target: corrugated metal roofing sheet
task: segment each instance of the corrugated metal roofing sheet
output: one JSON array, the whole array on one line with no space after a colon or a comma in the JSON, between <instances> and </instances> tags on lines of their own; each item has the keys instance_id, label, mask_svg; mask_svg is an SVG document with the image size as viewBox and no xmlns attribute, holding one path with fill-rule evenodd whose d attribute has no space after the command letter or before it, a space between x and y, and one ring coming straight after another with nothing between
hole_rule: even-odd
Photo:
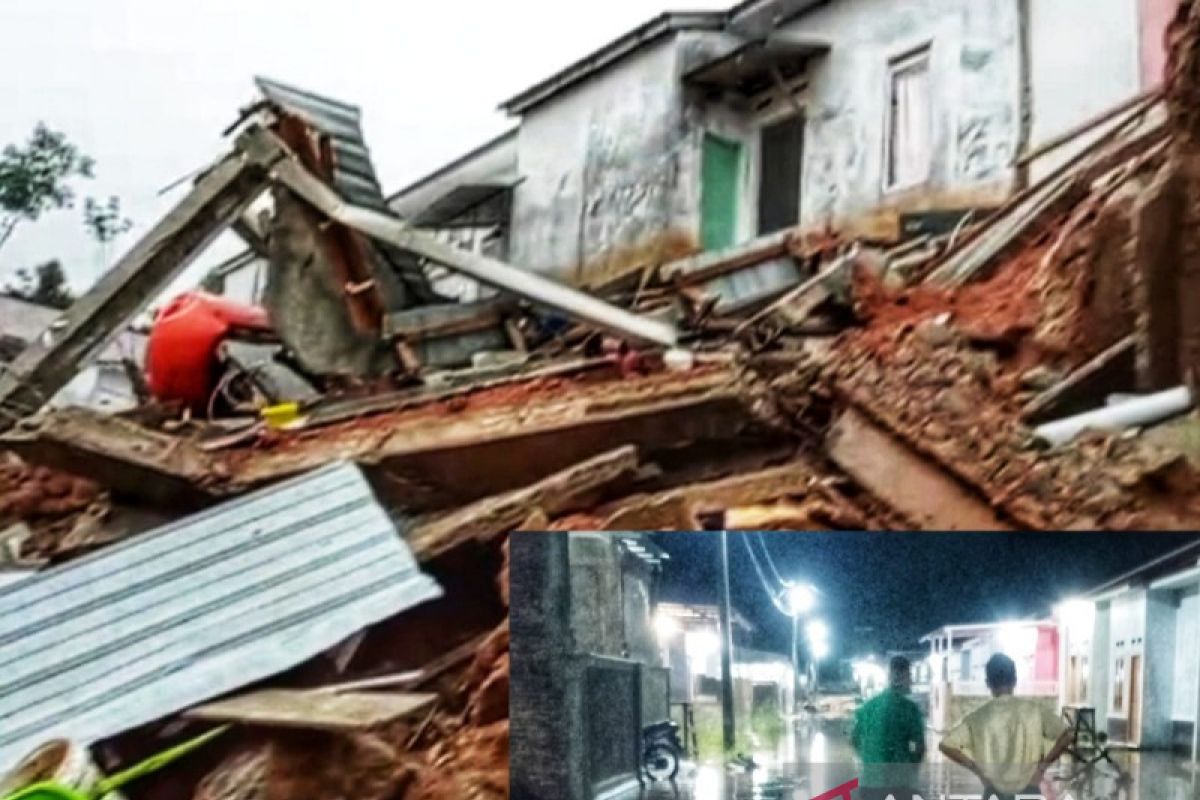
<instances>
[{"instance_id":1,"label":"corrugated metal roofing sheet","mask_svg":"<svg viewBox=\"0 0 1200 800\"><path fill-rule=\"evenodd\" d=\"M284 111L302 119L329 138L335 155L333 186L341 197L350 203L390 214L362 130L360 109L356 106L262 77L255 77L256 86L267 100ZM415 300L430 302L436 298L418 261L393 247L373 241L376 252L397 272L410 293L415 294ZM385 293L391 308L408 307L419 303L394 297L396 291L386 287L394 282L389 276L379 275L385 285Z\"/></svg>"},{"instance_id":2,"label":"corrugated metal roofing sheet","mask_svg":"<svg viewBox=\"0 0 1200 800\"><path fill-rule=\"evenodd\" d=\"M362 629L441 594L437 584L425 576L357 467L342 463L231 502L115 546L16 585L0 588L0 771L46 739L63 736L89 744L287 670L333 646Z\"/></svg>"},{"instance_id":3,"label":"corrugated metal roofing sheet","mask_svg":"<svg viewBox=\"0 0 1200 800\"><path fill-rule=\"evenodd\" d=\"M267 99L289 113L302 118L315 128L329 136L335 153L334 186L345 199L357 205L383 210L386 206L380 184L375 172L361 126L361 111L358 107L261 77L255 77L256 85Z\"/></svg>"}]
</instances>

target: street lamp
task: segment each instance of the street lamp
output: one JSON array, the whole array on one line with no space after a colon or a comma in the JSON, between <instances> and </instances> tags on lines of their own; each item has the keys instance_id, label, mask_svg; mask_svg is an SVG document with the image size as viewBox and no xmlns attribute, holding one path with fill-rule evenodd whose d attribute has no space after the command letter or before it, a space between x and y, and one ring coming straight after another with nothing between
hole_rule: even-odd
<instances>
[{"instance_id":1,"label":"street lamp","mask_svg":"<svg viewBox=\"0 0 1200 800\"><path fill-rule=\"evenodd\" d=\"M829 630L827 625L819 619L810 621L806 627L806 636L810 644L823 643L827 644L829 636Z\"/></svg>"},{"instance_id":2,"label":"street lamp","mask_svg":"<svg viewBox=\"0 0 1200 800\"><path fill-rule=\"evenodd\" d=\"M657 633L661 641L667 641L680 631L680 627L677 621L673 617L660 611L655 618L655 625Z\"/></svg>"},{"instance_id":3,"label":"street lamp","mask_svg":"<svg viewBox=\"0 0 1200 800\"><path fill-rule=\"evenodd\" d=\"M816 603L816 592L810 585L798 583L788 584L785 590L785 597L790 614L794 618L809 613L814 607Z\"/></svg>"},{"instance_id":4,"label":"street lamp","mask_svg":"<svg viewBox=\"0 0 1200 800\"><path fill-rule=\"evenodd\" d=\"M798 683L798 634L800 617L808 613L815 607L817 598L815 589L806 583L791 582L785 586L781 596L792 622L793 711L795 711Z\"/></svg>"}]
</instances>

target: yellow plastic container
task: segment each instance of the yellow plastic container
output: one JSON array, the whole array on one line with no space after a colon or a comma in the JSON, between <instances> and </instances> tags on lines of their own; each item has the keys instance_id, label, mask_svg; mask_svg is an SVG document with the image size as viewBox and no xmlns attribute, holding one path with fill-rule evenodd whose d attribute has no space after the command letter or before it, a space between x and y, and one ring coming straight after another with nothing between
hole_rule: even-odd
<instances>
[{"instance_id":1,"label":"yellow plastic container","mask_svg":"<svg viewBox=\"0 0 1200 800\"><path fill-rule=\"evenodd\" d=\"M260 413L263 420L272 428L284 428L297 422L300 418L300 405L294 401L263 408Z\"/></svg>"}]
</instances>

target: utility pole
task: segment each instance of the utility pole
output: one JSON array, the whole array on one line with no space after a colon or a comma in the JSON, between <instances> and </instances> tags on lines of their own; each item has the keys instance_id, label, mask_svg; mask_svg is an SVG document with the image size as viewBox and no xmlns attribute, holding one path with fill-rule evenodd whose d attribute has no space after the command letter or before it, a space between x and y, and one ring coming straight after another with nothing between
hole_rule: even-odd
<instances>
[{"instance_id":1,"label":"utility pole","mask_svg":"<svg viewBox=\"0 0 1200 800\"><path fill-rule=\"evenodd\" d=\"M792 652L793 702L792 713L795 714L799 706L799 690L800 684L798 667L799 663L798 650L798 635L799 615L793 612L792 617Z\"/></svg>"},{"instance_id":2,"label":"utility pole","mask_svg":"<svg viewBox=\"0 0 1200 800\"><path fill-rule=\"evenodd\" d=\"M728 531L720 530L720 572L721 590L720 605L722 696L723 743L726 755L732 753L735 746L734 692L732 670L732 639L728 544Z\"/></svg>"}]
</instances>

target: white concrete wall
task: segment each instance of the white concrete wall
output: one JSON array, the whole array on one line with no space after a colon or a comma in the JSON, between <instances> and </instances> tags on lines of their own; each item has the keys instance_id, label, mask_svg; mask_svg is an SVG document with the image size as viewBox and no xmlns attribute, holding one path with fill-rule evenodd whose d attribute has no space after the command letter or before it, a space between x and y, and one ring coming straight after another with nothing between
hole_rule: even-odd
<instances>
[{"instance_id":1,"label":"white concrete wall","mask_svg":"<svg viewBox=\"0 0 1200 800\"><path fill-rule=\"evenodd\" d=\"M826 5L787 24L781 33L829 41L832 53L814 62L805 102L808 119L801 214L804 223L819 223L873 211L882 206L956 205L949 193L959 194L964 205L979 197L1002 195L1011 183L1010 163L1018 137L1019 79L1018 17L1015 0L909 0L901 4L883 0L843 0ZM887 192L884 186L886 121L889 101L889 62L927 44L930 48L930 76L933 107L933 160L928 183L909 191ZM938 194L943 200L927 202Z\"/></svg>"},{"instance_id":2,"label":"white concrete wall","mask_svg":"<svg viewBox=\"0 0 1200 800\"><path fill-rule=\"evenodd\" d=\"M1172 719L1181 722L1195 722L1197 697L1200 697L1200 593L1193 592L1181 598L1176 625L1175 650L1173 681Z\"/></svg>"},{"instance_id":3,"label":"white concrete wall","mask_svg":"<svg viewBox=\"0 0 1200 800\"><path fill-rule=\"evenodd\" d=\"M1011 191L1020 132L1020 25L1018 0L837 0L820 6L784 24L778 34L829 42L832 52L812 62L807 87L798 96L808 118L802 181L801 223L844 223L878 216L883 226L898 213L999 204ZM723 40L719 34L688 32L664 38L523 115L516 143L518 172L524 181L515 191L511 261L568 280L590 279L648 259L666 239L679 248L698 243L700 223L700 152L705 130L740 141L744 146L738 234L741 241L751 239L757 223L758 131L773 117L732 110L727 103L700 98L682 88L680 76L694 51ZM1134 93L1139 88L1138 0L1089 0L1085 11L1078 0L1029 0L1033 73L1033 144L1047 140ZM934 121L932 168L926 184L899 191L886 190L884 180L890 61L928 44ZM1067 149L1034 165L1035 178L1071 154Z\"/></svg>"},{"instance_id":4,"label":"white concrete wall","mask_svg":"<svg viewBox=\"0 0 1200 800\"><path fill-rule=\"evenodd\" d=\"M1031 52L1033 87L1033 119L1032 144L1034 148L1141 91L1138 0L1029 0L1031 15ZM1107 130L1103 128L1036 162L1030 176L1035 180L1053 170Z\"/></svg>"},{"instance_id":5,"label":"white concrete wall","mask_svg":"<svg viewBox=\"0 0 1200 800\"><path fill-rule=\"evenodd\" d=\"M1112 612L1111 603L1102 603L1097 605L1092 636L1092 652L1090 660L1089 699L1090 705L1095 708L1097 729L1103 731L1108 729L1108 711L1110 706L1112 662Z\"/></svg>"},{"instance_id":6,"label":"white concrete wall","mask_svg":"<svg viewBox=\"0 0 1200 800\"><path fill-rule=\"evenodd\" d=\"M1144 642L1146 627L1146 594L1140 590L1123 594L1113 599L1111 610L1110 646L1108 654L1108 668L1109 678L1104 703L1110 717L1126 719L1129 707L1129 695L1131 671L1131 656L1144 654ZM1125 709L1118 711L1112 707L1113 693L1112 680L1115 661L1121 657L1125 658L1125 692L1126 696ZM1142 686L1144 689L1145 681L1143 674Z\"/></svg>"},{"instance_id":7,"label":"white concrete wall","mask_svg":"<svg viewBox=\"0 0 1200 800\"><path fill-rule=\"evenodd\" d=\"M614 250L646 246L695 210L676 205L680 189L679 151L688 143L681 128L682 103L674 37L667 37L529 112L523 118L518 140L519 166L523 182L515 191L512 260L517 264L567 280L580 280L587 265L590 278L605 267L593 268L592 261Z\"/></svg>"},{"instance_id":8,"label":"white concrete wall","mask_svg":"<svg viewBox=\"0 0 1200 800\"><path fill-rule=\"evenodd\" d=\"M1172 729L1173 695L1181 689L1175 682L1175 664L1178 611L1178 596L1176 591L1155 591L1148 594L1146 600L1146 633L1142 700L1143 704L1142 727L1139 743L1145 748L1165 748L1171 745Z\"/></svg>"}]
</instances>

